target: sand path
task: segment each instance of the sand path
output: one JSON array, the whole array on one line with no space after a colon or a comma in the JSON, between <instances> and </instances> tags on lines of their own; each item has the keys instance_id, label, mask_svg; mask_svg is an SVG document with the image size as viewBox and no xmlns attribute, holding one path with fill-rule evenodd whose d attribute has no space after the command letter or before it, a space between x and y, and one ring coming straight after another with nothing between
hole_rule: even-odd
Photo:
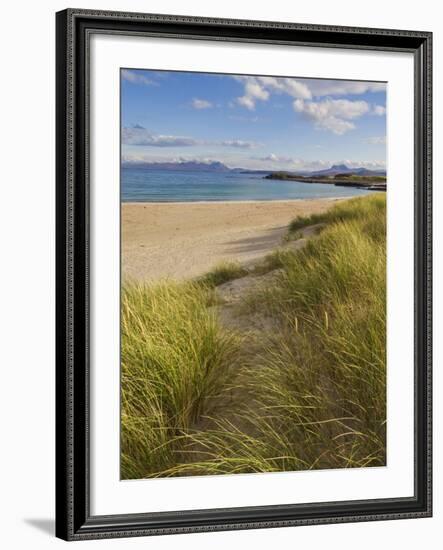
<instances>
[{"instance_id":1,"label":"sand path","mask_svg":"<svg viewBox=\"0 0 443 550\"><path fill-rule=\"evenodd\" d=\"M163 277L178 279L192 278L203 274L211 269L218 263L225 260L246 263L260 259L281 244L282 237L286 234L288 223L297 216L323 212L339 199L308 200L257 202L177 203L123 203L122 208L122 271L125 278L140 280L153 280Z\"/></svg>"}]
</instances>

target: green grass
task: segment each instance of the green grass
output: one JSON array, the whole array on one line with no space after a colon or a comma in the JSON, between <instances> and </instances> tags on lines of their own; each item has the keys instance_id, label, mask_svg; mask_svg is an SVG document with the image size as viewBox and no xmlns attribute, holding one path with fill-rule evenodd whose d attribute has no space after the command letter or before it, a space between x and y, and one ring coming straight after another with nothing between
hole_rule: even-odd
<instances>
[{"instance_id":1,"label":"green grass","mask_svg":"<svg viewBox=\"0 0 443 550\"><path fill-rule=\"evenodd\" d=\"M197 280L199 282L210 287L215 287L235 279L241 278L248 275L248 271L237 262L223 262L212 268L214 269Z\"/></svg>"},{"instance_id":2,"label":"green grass","mask_svg":"<svg viewBox=\"0 0 443 550\"><path fill-rule=\"evenodd\" d=\"M315 214L305 217L299 217L293 220L289 226L289 233L295 232L307 226L321 223L325 223L329 224L344 221L356 220L379 221L380 214L384 215L385 211L386 197L382 194L376 194L368 197L353 199L341 202L337 204L332 208L321 214Z\"/></svg>"},{"instance_id":3,"label":"green grass","mask_svg":"<svg viewBox=\"0 0 443 550\"><path fill-rule=\"evenodd\" d=\"M357 182L368 183L385 183L387 178L384 176L378 176L374 175L370 176L364 176L356 174L348 174L338 174L334 176L334 179L343 180L348 180Z\"/></svg>"},{"instance_id":4,"label":"green grass","mask_svg":"<svg viewBox=\"0 0 443 550\"><path fill-rule=\"evenodd\" d=\"M245 302L243 314L272 316L278 330L263 334L259 350L255 344L248 354L247 337L225 333L207 307L211 299L209 285L159 286L125 290L123 304L123 359L123 467L126 477L167 476L374 466L384 465L386 461L386 197L379 194L339 203L324 214L293 220L290 231L295 232L308 225L324 223L322 231L298 251L280 250L268 258L266 270L280 268L279 274L265 291L252 293ZM229 385L238 397L225 411L210 410L209 402ZM192 422L203 415L213 417L202 431Z\"/></svg>"},{"instance_id":5,"label":"green grass","mask_svg":"<svg viewBox=\"0 0 443 550\"><path fill-rule=\"evenodd\" d=\"M336 467L378 465L385 464L386 374L386 253L385 242L386 220L384 200L376 197L342 203L329 213L328 227L303 249L285 259L284 272L277 285L262 297L262 302L256 297L254 307L267 307L280 317L285 328L283 334L268 346L261 369L257 369L256 388L264 388L260 400L276 418L272 421L282 427L278 434L284 433L291 445L282 445L281 451L305 461L311 467ZM291 426L290 434L284 427Z\"/></svg>"},{"instance_id":6,"label":"green grass","mask_svg":"<svg viewBox=\"0 0 443 550\"><path fill-rule=\"evenodd\" d=\"M176 442L210 405L212 399L222 388L224 379L228 376L238 348L238 339L220 327L214 313L207 307L211 300L211 292L195 284L177 284L167 282L154 285L133 285L123 288L121 314L122 340L121 363L122 410L122 478L144 477L175 463L177 448Z\"/></svg>"},{"instance_id":7,"label":"green grass","mask_svg":"<svg viewBox=\"0 0 443 550\"><path fill-rule=\"evenodd\" d=\"M292 252L284 248L278 248L266 256L261 262L256 264L252 272L255 275L263 275L270 272L283 267L286 256Z\"/></svg>"}]
</instances>

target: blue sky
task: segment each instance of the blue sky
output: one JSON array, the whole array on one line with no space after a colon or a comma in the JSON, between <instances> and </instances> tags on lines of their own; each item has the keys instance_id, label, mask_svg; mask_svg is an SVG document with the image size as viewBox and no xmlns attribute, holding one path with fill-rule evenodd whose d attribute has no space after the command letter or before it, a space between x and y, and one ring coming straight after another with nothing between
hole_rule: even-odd
<instances>
[{"instance_id":1,"label":"blue sky","mask_svg":"<svg viewBox=\"0 0 443 550\"><path fill-rule=\"evenodd\" d=\"M121 69L122 162L155 162L196 160L204 162L218 160L229 166L256 169L317 169L344 162L351 166L365 166L369 168L384 168L386 160L386 84L370 82L257 76L223 75L219 74Z\"/></svg>"}]
</instances>

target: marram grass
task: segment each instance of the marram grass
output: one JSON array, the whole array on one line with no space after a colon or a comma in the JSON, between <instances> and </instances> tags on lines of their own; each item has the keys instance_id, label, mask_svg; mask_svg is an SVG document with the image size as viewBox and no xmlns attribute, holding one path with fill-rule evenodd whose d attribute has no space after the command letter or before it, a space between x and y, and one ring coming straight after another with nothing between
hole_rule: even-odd
<instances>
[{"instance_id":1,"label":"marram grass","mask_svg":"<svg viewBox=\"0 0 443 550\"><path fill-rule=\"evenodd\" d=\"M247 295L241 315L266 315L272 317L276 329L263 334L259 348L248 353L248 335L226 333L209 304L214 303L209 286L165 283L150 287L133 287L123 290L123 362L122 476L127 478L234 473L287 471L309 469L378 466L386 464L386 217L385 195L376 195L339 203L323 215L296 219L289 230L295 232L308 225L324 223L322 231L300 250L281 253L268 262L280 270L266 290ZM211 410L210 404L216 395L237 385L238 400L222 410ZM198 419L207 416L205 428L199 429Z\"/></svg>"},{"instance_id":2,"label":"marram grass","mask_svg":"<svg viewBox=\"0 0 443 550\"><path fill-rule=\"evenodd\" d=\"M202 277L201 277L196 281L211 287L215 287L225 283L248 275L248 271L237 262L229 262L225 261L218 264L209 272Z\"/></svg>"},{"instance_id":3,"label":"marram grass","mask_svg":"<svg viewBox=\"0 0 443 550\"><path fill-rule=\"evenodd\" d=\"M165 282L152 285L130 285L123 289L121 311L122 346L121 357L122 441L122 478L142 477L174 464L175 439L178 439L207 408L216 394L222 389L224 379L228 376L238 348L237 338L220 327L214 314L208 306L211 302L211 291L192 283L178 284L171 282Z\"/></svg>"}]
</instances>

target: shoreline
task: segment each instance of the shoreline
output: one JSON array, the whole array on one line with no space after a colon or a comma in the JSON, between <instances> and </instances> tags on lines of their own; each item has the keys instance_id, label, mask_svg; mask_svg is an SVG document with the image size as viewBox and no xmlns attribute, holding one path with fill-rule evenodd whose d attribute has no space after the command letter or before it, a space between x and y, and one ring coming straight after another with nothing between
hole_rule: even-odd
<instances>
[{"instance_id":1,"label":"shoreline","mask_svg":"<svg viewBox=\"0 0 443 550\"><path fill-rule=\"evenodd\" d=\"M138 281L154 281L163 278L178 280L192 279L206 273L222 262L236 262L243 264L259 260L278 247L286 234L288 225L295 217L324 212L337 202L349 199L332 197L324 199L302 199L275 201L222 201L162 203L158 202L121 203L122 230L121 235L122 274L124 279Z\"/></svg>"},{"instance_id":2,"label":"shoreline","mask_svg":"<svg viewBox=\"0 0 443 550\"><path fill-rule=\"evenodd\" d=\"M285 172L274 172L263 177L262 179L282 181L292 181L296 183L309 183L331 185L338 187L350 187L358 189L362 189L376 191L387 191L387 180L386 176L378 176L352 175L352 176L341 174L342 177L334 176L309 176L295 175Z\"/></svg>"},{"instance_id":3,"label":"shoreline","mask_svg":"<svg viewBox=\"0 0 443 550\"><path fill-rule=\"evenodd\" d=\"M224 204L252 204L256 203L260 204L267 203L288 203L299 202L322 201L328 201L347 200L359 197L356 195L349 195L351 196L329 197L316 197L292 199L274 199L228 200L209 200L171 201L121 201L121 206L126 205L183 205L202 204L206 205L217 204L217 205Z\"/></svg>"}]
</instances>

